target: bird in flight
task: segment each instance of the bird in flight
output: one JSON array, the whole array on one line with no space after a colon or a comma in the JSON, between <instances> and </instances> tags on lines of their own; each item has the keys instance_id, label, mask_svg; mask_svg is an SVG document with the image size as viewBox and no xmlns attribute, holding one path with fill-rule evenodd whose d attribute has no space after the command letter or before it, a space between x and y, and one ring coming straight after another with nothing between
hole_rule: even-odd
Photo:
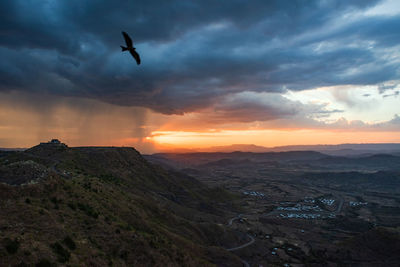
<instances>
[{"instance_id":1,"label":"bird in flight","mask_svg":"<svg viewBox=\"0 0 400 267\"><path fill-rule=\"evenodd\" d=\"M139 55L136 51L136 49L137 48L133 47L133 43L131 39L127 33L126 32L122 32L123 38L124 36L125 42L127 47L121 46L123 52L124 51L129 51L130 53L136 61L138 65L140 64L141 60Z\"/></svg>"}]
</instances>

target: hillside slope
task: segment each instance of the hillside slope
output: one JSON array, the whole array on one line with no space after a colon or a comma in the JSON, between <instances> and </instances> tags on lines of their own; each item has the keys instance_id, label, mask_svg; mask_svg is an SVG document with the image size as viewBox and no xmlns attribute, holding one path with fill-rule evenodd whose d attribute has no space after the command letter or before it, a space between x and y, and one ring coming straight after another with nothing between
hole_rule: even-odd
<instances>
[{"instance_id":1,"label":"hillside slope","mask_svg":"<svg viewBox=\"0 0 400 267\"><path fill-rule=\"evenodd\" d=\"M216 264L222 266L242 266L240 259L222 248L240 243L236 234L222 225L228 216L226 211L232 208L236 196L219 189L210 189L196 180L185 175L164 170L147 162L134 148L96 147L86 147L70 148L61 144L42 144L22 152L16 152L0 158L0 266L54 266L58 264L96 266L206 266Z\"/></svg>"}]
</instances>

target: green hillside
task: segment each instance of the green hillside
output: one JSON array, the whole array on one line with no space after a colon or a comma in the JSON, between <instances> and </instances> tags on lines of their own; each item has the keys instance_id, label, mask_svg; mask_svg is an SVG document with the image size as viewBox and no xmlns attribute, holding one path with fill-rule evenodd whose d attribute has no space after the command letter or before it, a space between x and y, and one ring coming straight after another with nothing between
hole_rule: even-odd
<instances>
[{"instance_id":1,"label":"green hillside","mask_svg":"<svg viewBox=\"0 0 400 267\"><path fill-rule=\"evenodd\" d=\"M223 249L239 242L236 234L224 226L234 207L236 196L221 189L211 189L194 179L185 175L165 170L149 163L133 148L99 147L86 147L70 148L62 144L42 144L22 152L11 153L0 157L0 266L7 266L139 266L207 266L211 265L242 266L239 258Z\"/></svg>"}]
</instances>

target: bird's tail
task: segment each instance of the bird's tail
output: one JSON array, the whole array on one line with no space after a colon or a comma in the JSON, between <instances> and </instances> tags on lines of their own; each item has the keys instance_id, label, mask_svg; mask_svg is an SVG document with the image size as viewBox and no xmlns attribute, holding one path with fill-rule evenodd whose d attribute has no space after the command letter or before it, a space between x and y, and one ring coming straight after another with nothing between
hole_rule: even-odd
<instances>
[{"instance_id":1,"label":"bird's tail","mask_svg":"<svg viewBox=\"0 0 400 267\"><path fill-rule=\"evenodd\" d=\"M122 51L127 51L129 49L127 47L121 46L120 46L122 49Z\"/></svg>"}]
</instances>

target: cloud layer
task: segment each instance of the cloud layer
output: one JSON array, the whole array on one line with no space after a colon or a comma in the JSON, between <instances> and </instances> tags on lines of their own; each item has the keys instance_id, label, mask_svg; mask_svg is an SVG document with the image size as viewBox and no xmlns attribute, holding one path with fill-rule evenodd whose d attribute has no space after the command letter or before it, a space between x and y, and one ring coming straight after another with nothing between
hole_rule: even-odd
<instances>
[{"instance_id":1,"label":"cloud layer","mask_svg":"<svg viewBox=\"0 0 400 267\"><path fill-rule=\"evenodd\" d=\"M259 93L283 93L289 90L303 90L324 86L351 85L375 85L400 78L399 42L400 15L374 16L365 14L377 1L291 1L195 1L126 1L122 2L73 0L69 1L36 1L16 0L0 2L0 92L15 90L94 99L122 106L142 106L166 114L181 114L214 107L222 114L228 114L243 122L276 118L296 112L296 104L277 96L264 103L245 96L250 92ZM118 45L123 44L121 29L130 33L142 58L142 65L137 67L129 54L122 54ZM269 105L272 100L275 106Z\"/></svg>"}]
</instances>

